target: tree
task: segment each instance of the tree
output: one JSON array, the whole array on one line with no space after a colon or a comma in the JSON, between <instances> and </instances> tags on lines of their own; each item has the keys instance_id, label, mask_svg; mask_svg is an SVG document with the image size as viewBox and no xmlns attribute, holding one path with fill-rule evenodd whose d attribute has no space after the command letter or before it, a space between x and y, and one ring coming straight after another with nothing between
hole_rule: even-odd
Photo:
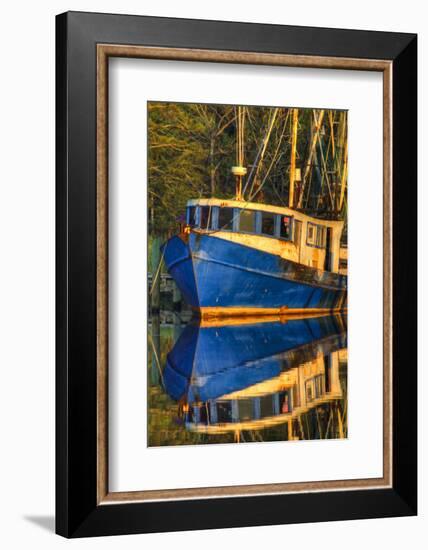
<instances>
[{"instance_id":1,"label":"tree","mask_svg":"<svg viewBox=\"0 0 428 550\"><path fill-rule=\"evenodd\" d=\"M291 180L294 207L319 215L346 217L347 162L347 115L346 111L282 108L245 106L240 110L245 120L243 146L244 162L247 168L247 175L244 181L244 198L248 200L288 206ZM236 149L238 126L235 106L225 105L160 102L149 102L148 107L148 186L150 234L166 236L176 230L177 220L184 213L186 202L190 199L212 196L230 198L235 196L235 182L230 169L236 163ZM301 181L296 178L298 168L302 176Z\"/></svg>"}]
</instances>

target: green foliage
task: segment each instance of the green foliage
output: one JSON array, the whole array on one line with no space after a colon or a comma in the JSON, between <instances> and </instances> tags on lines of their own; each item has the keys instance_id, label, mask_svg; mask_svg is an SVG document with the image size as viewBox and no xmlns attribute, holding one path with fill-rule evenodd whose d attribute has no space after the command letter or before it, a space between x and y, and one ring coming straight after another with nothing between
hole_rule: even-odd
<instances>
[{"instance_id":1,"label":"green foliage","mask_svg":"<svg viewBox=\"0 0 428 550\"><path fill-rule=\"evenodd\" d=\"M235 180L230 171L232 166L236 164L236 106L227 105L148 102L148 134L149 222L150 234L165 237L175 232L188 200L200 197L232 198L235 194ZM246 189L245 198L276 205L287 205L289 186L291 120L289 108L245 107L244 150L244 163L252 177ZM298 134L296 153L296 165L303 174L306 163L309 167L307 184L301 189L296 182L296 191L302 193L302 207L316 212L324 210L337 211L340 191L339 187L344 164L344 150L346 146L346 113L339 111L326 111L319 135L319 142L313 156L309 155L317 111L310 109L299 109ZM264 154L260 155L270 122L275 114L274 122ZM340 210L345 213L346 199Z\"/></svg>"}]
</instances>

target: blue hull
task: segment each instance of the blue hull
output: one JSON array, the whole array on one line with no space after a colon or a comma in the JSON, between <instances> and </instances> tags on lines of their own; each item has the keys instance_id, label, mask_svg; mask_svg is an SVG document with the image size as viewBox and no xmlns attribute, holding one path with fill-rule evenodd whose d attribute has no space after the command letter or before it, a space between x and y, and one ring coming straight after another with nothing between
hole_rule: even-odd
<instances>
[{"instance_id":1,"label":"blue hull","mask_svg":"<svg viewBox=\"0 0 428 550\"><path fill-rule=\"evenodd\" d=\"M209 235L190 233L187 243L177 236L168 240L163 247L164 260L171 275L188 303L195 309L214 308L241 308L279 310L325 310L342 309L346 307L347 284L347 276L317 270L256 249Z\"/></svg>"},{"instance_id":2,"label":"blue hull","mask_svg":"<svg viewBox=\"0 0 428 550\"><path fill-rule=\"evenodd\" d=\"M190 403L215 399L225 394L244 389L255 384L278 376L282 372L302 362L306 362L317 356L321 351L325 354L347 347L346 320L342 315L289 320L286 324L279 322L246 325L215 327L201 327L196 324L188 324L168 356L163 376L166 391L176 401L183 399Z\"/></svg>"}]
</instances>

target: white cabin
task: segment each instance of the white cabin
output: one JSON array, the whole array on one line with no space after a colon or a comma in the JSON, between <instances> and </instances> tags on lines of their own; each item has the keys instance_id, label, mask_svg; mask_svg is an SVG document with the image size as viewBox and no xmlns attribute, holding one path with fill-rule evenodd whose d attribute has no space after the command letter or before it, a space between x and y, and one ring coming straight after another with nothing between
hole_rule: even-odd
<instances>
[{"instance_id":1,"label":"white cabin","mask_svg":"<svg viewBox=\"0 0 428 550\"><path fill-rule=\"evenodd\" d=\"M187 203L186 223L189 230L213 234L216 238L221 238L273 254L292 261L324 271L339 273L340 243L344 222L318 219L289 208L251 202L211 198L191 200Z\"/></svg>"}]
</instances>

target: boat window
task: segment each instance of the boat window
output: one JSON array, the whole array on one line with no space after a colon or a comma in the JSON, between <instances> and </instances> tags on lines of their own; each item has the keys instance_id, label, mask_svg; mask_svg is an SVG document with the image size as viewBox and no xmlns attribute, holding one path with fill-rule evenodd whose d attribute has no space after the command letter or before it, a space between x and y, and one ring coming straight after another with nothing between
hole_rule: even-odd
<instances>
[{"instance_id":1,"label":"boat window","mask_svg":"<svg viewBox=\"0 0 428 550\"><path fill-rule=\"evenodd\" d=\"M284 239L291 240L292 228L292 218L289 216L281 216L280 231L280 237Z\"/></svg>"},{"instance_id":2,"label":"boat window","mask_svg":"<svg viewBox=\"0 0 428 550\"><path fill-rule=\"evenodd\" d=\"M218 223L218 229L221 230L227 230L231 231L233 229L233 225L234 209L232 208L220 208L219 210Z\"/></svg>"},{"instance_id":3,"label":"boat window","mask_svg":"<svg viewBox=\"0 0 428 550\"><path fill-rule=\"evenodd\" d=\"M265 395L260 398L260 412L261 418L263 418L268 417L273 415L273 405L272 396L270 395Z\"/></svg>"},{"instance_id":4,"label":"boat window","mask_svg":"<svg viewBox=\"0 0 428 550\"><path fill-rule=\"evenodd\" d=\"M196 208L195 206L191 206L187 208L187 221L188 225L192 226L192 227L196 225Z\"/></svg>"},{"instance_id":5,"label":"boat window","mask_svg":"<svg viewBox=\"0 0 428 550\"><path fill-rule=\"evenodd\" d=\"M307 228L307 244L314 245L315 243L315 226L312 224L308 223Z\"/></svg>"},{"instance_id":6,"label":"boat window","mask_svg":"<svg viewBox=\"0 0 428 550\"><path fill-rule=\"evenodd\" d=\"M254 232L255 230L255 213L254 211L246 210L241 210L240 214L239 223L239 230L243 232Z\"/></svg>"},{"instance_id":7,"label":"boat window","mask_svg":"<svg viewBox=\"0 0 428 550\"><path fill-rule=\"evenodd\" d=\"M324 247L325 245L325 227L319 226L317 226L317 239L316 243L318 247Z\"/></svg>"},{"instance_id":8,"label":"boat window","mask_svg":"<svg viewBox=\"0 0 428 550\"><path fill-rule=\"evenodd\" d=\"M315 399L314 392L314 384L312 379L308 380L307 380L305 384L306 394L306 401L309 402L313 401L314 397Z\"/></svg>"},{"instance_id":9,"label":"boat window","mask_svg":"<svg viewBox=\"0 0 428 550\"><path fill-rule=\"evenodd\" d=\"M218 422L220 423L224 423L231 422L232 420L232 407L230 402L218 402L217 407L217 414Z\"/></svg>"},{"instance_id":10,"label":"boat window","mask_svg":"<svg viewBox=\"0 0 428 550\"><path fill-rule=\"evenodd\" d=\"M212 212L210 207L208 206L202 206L201 208L200 206L199 223L199 227L202 229L207 229L209 226L212 220Z\"/></svg>"},{"instance_id":11,"label":"boat window","mask_svg":"<svg viewBox=\"0 0 428 550\"><path fill-rule=\"evenodd\" d=\"M263 212L261 214L262 219L261 222L261 233L267 235L273 236L275 233L275 216L273 213Z\"/></svg>"},{"instance_id":12,"label":"boat window","mask_svg":"<svg viewBox=\"0 0 428 550\"><path fill-rule=\"evenodd\" d=\"M239 410L239 420L241 421L245 421L252 420L254 416L253 405L253 401L250 399L247 399L243 400L239 400L238 404Z\"/></svg>"},{"instance_id":13,"label":"boat window","mask_svg":"<svg viewBox=\"0 0 428 550\"><path fill-rule=\"evenodd\" d=\"M307 227L307 244L313 246L319 247L321 248L325 247L325 227L321 226L308 222Z\"/></svg>"},{"instance_id":14,"label":"boat window","mask_svg":"<svg viewBox=\"0 0 428 550\"><path fill-rule=\"evenodd\" d=\"M321 397L324 393L323 376L322 374L318 375L314 378L315 394L317 398Z\"/></svg>"}]
</instances>

